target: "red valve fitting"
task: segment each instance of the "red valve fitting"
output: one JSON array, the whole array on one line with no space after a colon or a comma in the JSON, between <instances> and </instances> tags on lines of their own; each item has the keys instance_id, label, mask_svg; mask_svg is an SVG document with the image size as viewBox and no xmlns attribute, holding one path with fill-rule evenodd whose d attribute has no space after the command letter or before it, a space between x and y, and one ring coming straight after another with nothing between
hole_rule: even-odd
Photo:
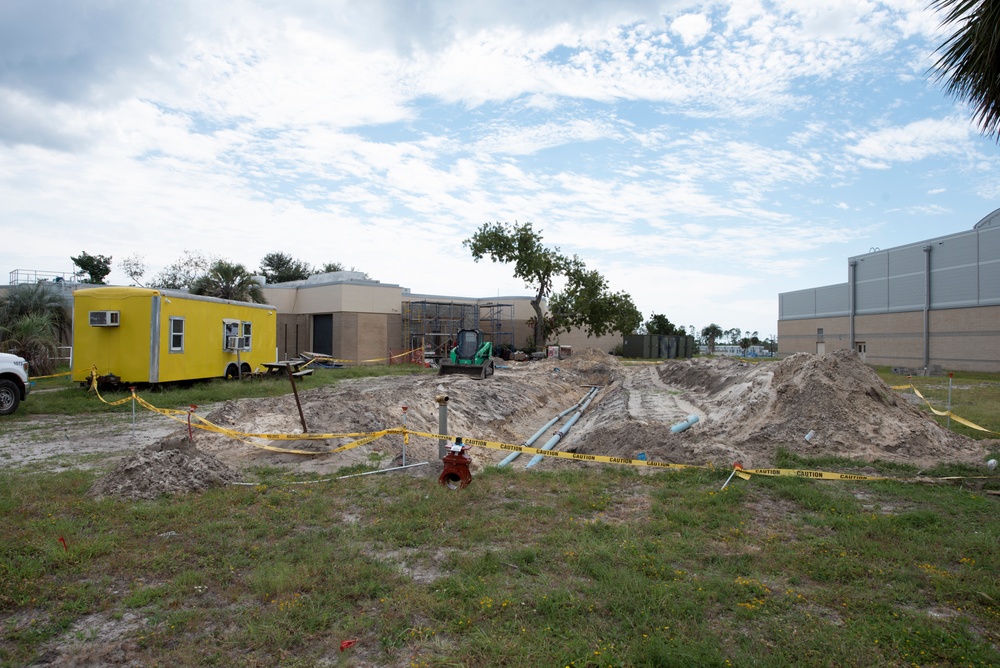
<instances>
[{"instance_id":1,"label":"red valve fitting","mask_svg":"<svg viewBox=\"0 0 1000 668\"><path fill-rule=\"evenodd\" d=\"M467 487L472 482L472 475L469 467L472 461L465 453L470 448L462 443L461 437L457 437L454 444L450 446L449 451L443 458L444 467L439 479L439 483L455 490Z\"/></svg>"}]
</instances>

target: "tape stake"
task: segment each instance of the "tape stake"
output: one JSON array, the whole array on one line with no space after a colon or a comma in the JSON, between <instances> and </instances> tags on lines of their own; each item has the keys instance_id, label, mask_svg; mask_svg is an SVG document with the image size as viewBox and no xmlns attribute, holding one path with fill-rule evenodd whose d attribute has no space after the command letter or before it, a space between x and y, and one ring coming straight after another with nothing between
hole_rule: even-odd
<instances>
[{"instance_id":1,"label":"tape stake","mask_svg":"<svg viewBox=\"0 0 1000 668\"><path fill-rule=\"evenodd\" d=\"M68 552L68 546L66 541L64 537L60 536L58 540L63 546L64 547L64 551Z\"/></svg>"}]
</instances>

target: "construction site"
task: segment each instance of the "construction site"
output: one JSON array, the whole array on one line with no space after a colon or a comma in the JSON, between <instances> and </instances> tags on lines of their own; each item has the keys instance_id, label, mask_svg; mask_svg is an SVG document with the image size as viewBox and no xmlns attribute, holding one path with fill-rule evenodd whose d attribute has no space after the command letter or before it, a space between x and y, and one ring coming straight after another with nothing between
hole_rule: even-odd
<instances>
[{"instance_id":1,"label":"construction site","mask_svg":"<svg viewBox=\"0 0 1000 668\"><path fill-rule=\"evenodd\" d=\"M390 434L342 452L330 453L358 436L330 439L293 438L303 433L303 419L310 434L367 434L403 426L415 432L439 433L439 397L447 396L447 432L454 437L520 445L535 437L537 447L559 431L564 433L554 450L623 459L731 468L736 461L748 468L771 466L778 449L806 456L834 455L855 460L907 463L923 468L949 462L982 465L995 440L976 440L947 431L883 381L850 350L823 356L800 353L779 362L756 364L725 358L628 365L598 350L584 350L564 359L502 363L486 381L463 375L419 375L353 380L301 393L301 419L293 396L224 402L203 416L214 425L247 434L286 435L281 438L233 437L221 433L177 428L156 432L137 448L125 434L117 438L127 455L114 471L98 481L91 493L126 498L148 498L246 479L248 467L282 467L293 473L324 476L361 463L387 470L408 465L388 475L438 476L442 468L438 439ZM511 452L484 446L470 449L473 475L508 458ZM529 470L551 470L556 467L602 467L610 464L546 457ZM563 413L580 413L570 429L563 418L540 434L538 430ZM532 458L523 456L505 465L524 470ZM582 413L577 407L587 394L594 395ZM115 439L99 438L107 449ZM691 428L674 428L689 419Z\"/></svg>"}]
</instances>

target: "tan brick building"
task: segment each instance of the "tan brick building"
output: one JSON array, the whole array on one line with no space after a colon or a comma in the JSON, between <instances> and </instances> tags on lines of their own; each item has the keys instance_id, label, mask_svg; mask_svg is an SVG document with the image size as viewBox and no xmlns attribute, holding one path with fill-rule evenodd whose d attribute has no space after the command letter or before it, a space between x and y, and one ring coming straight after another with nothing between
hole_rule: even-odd
<instances>
[{"instance_id":1,"label":"tan brick building","mask_svg":"<svg viewBox=\"0 0 1000 668\"><path fill-rule=\"evenodd\" d=\"M390 357L418 347L441 354L460 328L479 328L496 348L504 344L516 349L522 349L533 332L527 321L535 315L528 296L493 297L482 299L412 293L398 285L369 280L360 272L338 272L311 276L307 280L264 285L265 300L278 310L278 359L292 358L305 350L347 360L369 360ZM621 335L593 338L580 331L560 335L555 342L575 348L596 347L608 352L623 341Z\"/></svg>"},{"instance_id":2,"label":"tan brick building","mask_svg":"<svg viewBox=\"0 0 1000 668\"><path fill-rule=\"evenodd\" d=\"M840 349L855 349L868 363L922 370L970 370L1000 372L1000 208L981 220L969 231L849 258L847 283L779 294L778 354L781 358L797 352L825 353Z\"/></svg>"}]
</instances>

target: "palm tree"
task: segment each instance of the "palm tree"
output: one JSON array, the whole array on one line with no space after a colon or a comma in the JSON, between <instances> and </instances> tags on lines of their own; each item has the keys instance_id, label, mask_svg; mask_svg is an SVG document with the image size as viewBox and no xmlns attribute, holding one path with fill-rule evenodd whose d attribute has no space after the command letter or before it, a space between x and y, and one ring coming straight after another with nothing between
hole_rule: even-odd
<instances>
[{"instance_id":1,"label":"palm tree","mask_svg":"<svg viewBox=\"0 0 1000 668\"><path fill-rule=\"evenodd\" d=\"M190 290L192 294L210 296L228 300L261 303L265 303L263 291L261 287L242 264L228 262L224 260L217 260L210 268L207 274L196 279L191 285Z\"/></svg>"},{"instance_id":2,"label":"palm tree","mask_svg":"<svg viewBox=\"0 0 1000 668\"><path fill-rule=\"evenodd\" d=\"M719 325L713 323L701 329L701 335L706 338L709 354L714 354L715 340L723 335L723 331Z\"/></svg>"},{"instance_id":3,"label":"palm tree","mask_svg":"<svg viewBox=\"0 0 1000 668\"><path fill-rule=\"evenodd\" d=\"M54 327L52 319L48 313L29 313L0 328L0 351L17 354L28 362L32 375L47 375L55 372L55 357L57 353L57 344L54 334Z\"/></svg>"},{"instance_id":4,"label":"palm tree","mask_svg":"<svg viewBox=\"0 0 1000 668\"><path fill-rule=\"evenodd\" d=\"M0 327L12 325L16 321L25 316L35 314L47 314L50 320L53 335L60 340L68 343L72 325L72 317L66 300L60 292L44 284L22 284L12 287L4 298L0 300Z\"/></svg>"},{"instance_id":5,"label":"palm tree","mask_svg":"<svg viewBox=\"0 0 1000 668\"><path fill-rule=\"evenodd\" d=\"M974 120L986 136L996 136L1000 141L1000 50L997 45L1000 32L1000 4L991 0L932 0L930 7L945 14L941 27L957 26L956 32L936 50L941 54L934 67L936 80L947 80L946 93L972 104Z\"/></svg>"}]
</instances>

